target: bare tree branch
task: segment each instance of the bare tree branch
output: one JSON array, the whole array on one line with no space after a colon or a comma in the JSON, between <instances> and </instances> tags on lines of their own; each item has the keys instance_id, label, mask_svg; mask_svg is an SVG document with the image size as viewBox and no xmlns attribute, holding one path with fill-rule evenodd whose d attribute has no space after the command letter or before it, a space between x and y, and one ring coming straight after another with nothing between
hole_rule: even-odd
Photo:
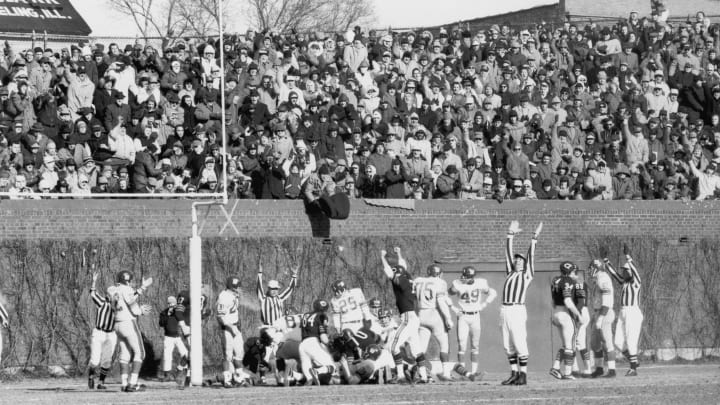
<instances>
[{"instance_id":1,"label":"bare tree branch","mask_svg":"<svg viewBox=\"0 0 720 405\"><path fill-rule=\"evenodd\" d=\"M337 32L346 30L352 25L361 21L370 22L374 17L374 11L370 0L359 0L352 2L340 0L249 0L246 10L251 26L261 31L267 31L272 30L282 32L286 32L292 29L303 31L319 29L325 31Z\"/></svg>"}]
</instances>

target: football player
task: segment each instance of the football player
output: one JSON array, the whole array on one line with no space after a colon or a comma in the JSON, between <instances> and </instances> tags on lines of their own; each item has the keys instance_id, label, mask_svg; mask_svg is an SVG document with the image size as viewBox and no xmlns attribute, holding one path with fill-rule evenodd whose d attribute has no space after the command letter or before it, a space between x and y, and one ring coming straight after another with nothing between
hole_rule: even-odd
<instances>
[{"instance_id":1,"label":"football player","mask_svg":"<svg viewBox=\"0 0 720 405\"><path fill-rule=\"evenodd\" d=\"M346 360L342 361L340 368L343 380L350 385L364 383L382 383L385 370L393 368L394 362L393 358L389 351L380 345L375 344L370 346L366 350L361 360L348 364Z\"/></svg>"},{"instance_id":2,"label":"football player","mask_svg":"<svg viewBox=\"0 0 720 405\"><path fill-rule=\"evenodd\" d=\"M174 315L177 321L181 336L184 340L183 344L186 344L186 353L189 353L191 342L191 307L190 294L189 290L183 290L177 294L176 300L177 304L174 310ZM190 386L190 376L189 359L186 354L180 361L180 369L185 371L184 386ZM200 299L201 320L205 320L211 315L211 311L208 307L207 302L207 295L202 293Z\"/></svg>"},{"instance_id":3,"label":"football player","mask_svg":"<svg viewBox=\"0 0 720 405\"><path fill-rule=\"evenodd\" d=\"M371 328L377 335L381 334L382 330L382 326L380 325L379 318L380 311L382 310L382 304L379 298L373 298L368 301L369 313L370 311Z\"/></svg>"},{"instance_id":4,"label":"football player","mask_svg":"<svg viewBox=\"0 0 720 405\"><path fill-rule=\"evenodd\" d=\"M576 379L572 375L572 367L575 357L574 346L575 348L575 323L581 320L581 316L580 312L575 305L575 286L577 278L577 269L575 265L569 261L565 261L560 264L560 275L555 277L551 282L551 297L553 304L552 324L556 327L562 339L562 344L564 369L561 373L559 359L556 359L550 371L551 376L561 379L572 380Z\"/></svg>"},{"instance_id":5,"label":"football player","mask_svg":"<svg viewBox=\"0 0 720 405\"><path fill-rule=\"evenodd\" d=\"M152 278L143 279L141 287L136 290L133 286L133 275L129 271L123 270L118 273L116 277L117 285L108 291L115 308L115 329L120 349L119 359L121 370L121 391L126 392L144 391L144 387L138 384L139 373L145 356L145 352L142 337L137 321L138 317L150 311L150 306L139 304L138 299L153 282Z\"/></svg>"},{"instance_id":6,"label":"football player","mask_svg":"<svg viewBox=\"0 0 720 405\"><path fill-rule=\"evenodd\" d=\"M402 256L400 248L395 246L394 250L397 256L397 263L394 267L388 263L386 250L380 250L384 273L391 280L397 306L400 314L401 322L393 337L390 347L396 366L396 374L390 382L397 383L404 379L412 382L413 376L404 374L404 366L401 351L406 343L410 346L410 350L416 361L419 381L425 384L428 380L427 366L424 353L419 348L419 329L420 323L415 310L415 297L412 278L407 269L407 263Z\"/></svg>"},{"instance_id":7,"label":"football player","mask_svg":"<svg viewBox=\"0 0 720 405\"><path fill-rule=\"evenodd\" d=\"M614 291L611 279L606 267L609 260L606 258L603 263L596 259L591 266L591 275L594 279L595 286L593 296L594 318L591 339L591 347L594 352L594 358L595 370L591 375L592 378L603 377L612 378L616 376L615 365L616 362L613 339L612 325L615 319L615 314L613 309L614 295ZM603 363L603 359L607 359L607 372L604 376Z\"/></svg>"},{"instance_id":8,"label":"football player","mask_svg":"<svg viewBox=\"0 0 720 405\"><path fill-rule=\"evenodd\" d=\"M359 330L363 325L363 320L371 320L371 315L363 293L359 288L348 289L344 281L337 281L332 285L334 296L330 302L332 310L333 324L337 331L339 332L345 329L351 329L353 332Z\"/></svg>"},{"instance_id":9,"label":"football player","mask_svg":"<svg viewBox=\"0 0 720 405\"><path fill-rule=\"evenodd\" d=\"M302 341L299 346L300 361L302 372L306 379L306 385L321 385L321 377L324 382L328 381L334 371L334 362L332 357L327 349L329 343L327 310L330 308L326 300L318 299L313 302L313 312L304 314L301 320Z\"/></svg>"},{"instance_id":10,"label":"football player","mask_svg":"<svg viewBox=\"0 0 720 405\"><path fill-rule=\"evenodd\" d=\"M419 277L414 280L413 284L417 302L418 316L420 323L419 335L420 343L419 347L422 352L426 351L429 343L430 337L434 336L439 345L440 351L439 355L443 370L438 375L439 379L445 381L451 380L450 376L452 365L449 361L449 350L448 333L453 327L447 300L447 283L441 278L442 272L439 266L434 264L427 267L427 277Z\"/></svg>"},{"instance_id":11,"label":"football player","mask_svg":"<svg viewBox=\"0 0 720 405\"><path fill-rule=\"evenodd\" d=\"M454 369L457 373L474 381L482 375L478 373L479 361L479 350L481 330L481 323L480 312L496 299L497 294L494 289L490 288L486 279L476 277L476 269L470 265L463 268L460 280L454 280L449 291L450 295L457 295L459 308L457 323L458 353L457 357L458 363ZM468 335L471 343L471 369L469 373L464 366Z\"/></svg>"},{"instance_id":12,"label":"football player","mask_svg":"<svg viewBox=\"0 0 720 405\"><path fill-rule=\"evenodd\" d=\"M239 308L240 281L238 277L232 276L227 278L224 290L218 295L216 306L217 312L217 316L223 335L224 356L223 371L223 384L225 388L231 388L235 385L247 386L249 385L245 380L248 376L243 370L242 360L244 355L243 350L243 339L242 334L238 327L239 319L238 306Z\"/></svg>"}]
</instances>

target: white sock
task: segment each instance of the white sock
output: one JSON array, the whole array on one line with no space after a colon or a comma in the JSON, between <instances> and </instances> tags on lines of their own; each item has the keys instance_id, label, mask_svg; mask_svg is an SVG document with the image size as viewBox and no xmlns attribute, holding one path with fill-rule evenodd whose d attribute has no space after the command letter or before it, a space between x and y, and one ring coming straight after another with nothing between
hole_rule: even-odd
<instances>
[{"instance_id":1,"label":"white sock","mask_svg":"<svg viewBox=\"0 0 720 405\"><path fill-rule=\"evenodd\" d=\"M448 376L451 374L454 364L450 362L444 362L446 363L442 363L443 370L443 374L444 376Z\"/></svg>"},{"instance_id":2,"label":"white sock","mask_svg":"<svg viewBox=\"0 0 720 405\"><path fill-rule=\"evenodd\" d=\"M471 365L471 372L472 374L476 374L479 367L479 364L476 362L472 362Z\"/></svg>"},{"instance_id":3,"label":"white sock","mask_svg":"<svg viewBox=\"0 0 720 405\"><path fill-rule=\"evenodd\" d=\"M137 385L139 376L139 373L135 372L133 372L130 376L129 384L135 386L133 385Z\"/></svg>"},{"instance_id":4,"label":"white sock","mask_svg":"<svg viewBox=\"0 0 720 405\"><path fill-rule=\"evenodd\" d=\"M615 370L616 366L616 362L614 360L610 360L606 362L609 370Z\"/></svg>"},{"instance_id":5,"label":"white sock","mask_svg":"<svg viewBox=\"0 0 720 405\"><path fill-rule=\"evenodd\" d=\"M520 366L519 369L520 367L520 372L525 373L527 373L527 366Z\"/></svg>"},{"instance_id":6,"label":"white sock","mask_svg":"<svg viewBox=\"0 0 720 405\"><path fill-rule=\"evenodd\" d=\"M123 387L128 385L128 374L121 374L121 386L123 386Z\"/></svg>"},{"instance_id":7,"label":"white sock","mask_svg":"<svg viewBox=\"0 0 720 405\"><path fill-rule=\"evenodd\" d=\"M231 381L232 377L232 372L228 371L224 371L223 374L224 381L225 383L229 383Z\"/></svg>"}]
</instances>

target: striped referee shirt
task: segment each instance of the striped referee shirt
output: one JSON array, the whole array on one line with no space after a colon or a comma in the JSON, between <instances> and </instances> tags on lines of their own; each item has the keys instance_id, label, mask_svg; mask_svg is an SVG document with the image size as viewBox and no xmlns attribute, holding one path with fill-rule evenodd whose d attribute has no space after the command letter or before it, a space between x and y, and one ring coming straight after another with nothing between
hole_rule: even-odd
<instances>
[{"instance_id":1,"label":"striped referee shirt","mask_svg":"<svg viewBox=\"0 0 720 405\"><path fill-rule=\"evenodd\" d=\"M284 319L285 314L284 311L284 301L290 297L296 286L296 275L293 275L290 283L287 288L275 296L270 296L265 293L263 286L262 273L258 273L257 289L257 293L261 306L261 319L264 325L274 325L277 320Z\"/></svg>"},{"instance_id":2,"label":"striped referee shirt","mask_svg":"<svg viewBox=\"0 0 720 405\"><path fill-rule=\"evenodd\" d=\"M513 245L514 235L508 235L506 242L506 279L503 288L503 305L510 305L525 304L527 290L534 277L534 257L535 247L537 240L533 238L527 254L525 267L523 271L516 271L514 262Z\"/></svg>"},{"instance_id":3,"label":"striped referee shirt","mask_svg":"<svg viewBox=\"0 0 720 405\"><path fill-rule=\"evenodd\" d=\"M114 332L115 313L111 303L104 297L98 294L95 290L91 290L90 297L98 309L96 315L95 328L105 332Z\"/></svg>"},{"instance_id":4,"label":"striped referee shirt","mask_svg":"<svg viewBox=\"0 0 720 405\"><path fill-rule=\"evenodd\" d=\"M6 323L4 322L9 322L9 316L6 310L3 306L1 302L0 305L0 325Z\"/></svg>"},{"instance_id":5,"label":"striped referee shirt","mask_svg":"<svg viewBox=\"0 0 720 405\"><path fill-rule=\"evenodd\" d=\"M629 275L621 276L611 264L607 262L607 269L610 274L618 283L622 285L621 300L621 307L638 306L639 308L639 295L641 284L641 280L638 271L630 257L628 260L628 265L630 269Z\"/></svg>"}]
</instances>

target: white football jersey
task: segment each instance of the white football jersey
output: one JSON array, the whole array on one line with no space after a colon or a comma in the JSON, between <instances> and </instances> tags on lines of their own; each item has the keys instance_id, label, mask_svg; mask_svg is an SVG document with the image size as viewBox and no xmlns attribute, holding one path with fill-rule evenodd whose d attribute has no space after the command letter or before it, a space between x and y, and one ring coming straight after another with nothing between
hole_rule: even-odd
<instances>
[{"instance_id":1,"label":"white football jersey","mask_svg":"<svg viewBox=\"0 0 720 405\"><path fill-rule=\"evenodd\" d=\"M605 295L605 302L610 309L613 309L614 299L614 291L612 281L610 275L603 271L598 271L596 275L594 292L593 297L593 309L600 309L603 305L603 295Z\"/></svg>"},{"instance_id":2,"label":"white football jersey","mask_svg":"<svg viewBox=\"0 0 720 405\"><path fill-rule=\"evenodd\" d=\"M115 314L115 322L135 320L141 313L139 305L137 301L138 296L135 289L125 284L119 284L114 288Z\"/></svg>"},{"instance_id":3,"label":"white football jersey","mask_svg":"<svg viewBox=\"0 0 720 405\"><path fill-rule=\"evenodd\" d=\"M353 289L347 290L339 297L333 297L331 300L331 307L332 311L335 316L340 315L340 323L360 321L363 319L363 311L361 307L365 305L366 303L364 295L358 287ZM341 325L334 325L337 328Z\"/></svg>"},{"instance_id":4,"label":"white football jersey","mask_svg":"<svg viewBox=\"0 0 720 405\"><path fill-rule=\"evenodd\" d=\"M414 291L417 301L417 307L419 310L424 309L436 309L438 306L438 300L447 295L447 283L442 279L438 277L417 277L413 283Z\"/></svg>"},{"instance_id":5,"label":"white football jersey","mask_svg":"<svg viewBox=\"0 0 720 405\"><path fill-rule=\"evenodd\" d=\"M218 317L224 325L236 325L239 320L238 305L239 307L238 297L235 292L228 290L224 290L218 295L216 307Z\"/></svg>"},{"instance_id":6,"label":"white football jersey","mask_svg":"<svg viewBox=\"0 0 720 405\"><path fill-rule=\"evenodd\" d=\"M459 280L454 280L452 285L454 290L457 291L458 297L458 305L463 312L479 312L484 301L482 294L489 294L490 288L486 280L482 278L474 278L474 282L471 284L467 284Z\"/></svg>"}]
</instances>

